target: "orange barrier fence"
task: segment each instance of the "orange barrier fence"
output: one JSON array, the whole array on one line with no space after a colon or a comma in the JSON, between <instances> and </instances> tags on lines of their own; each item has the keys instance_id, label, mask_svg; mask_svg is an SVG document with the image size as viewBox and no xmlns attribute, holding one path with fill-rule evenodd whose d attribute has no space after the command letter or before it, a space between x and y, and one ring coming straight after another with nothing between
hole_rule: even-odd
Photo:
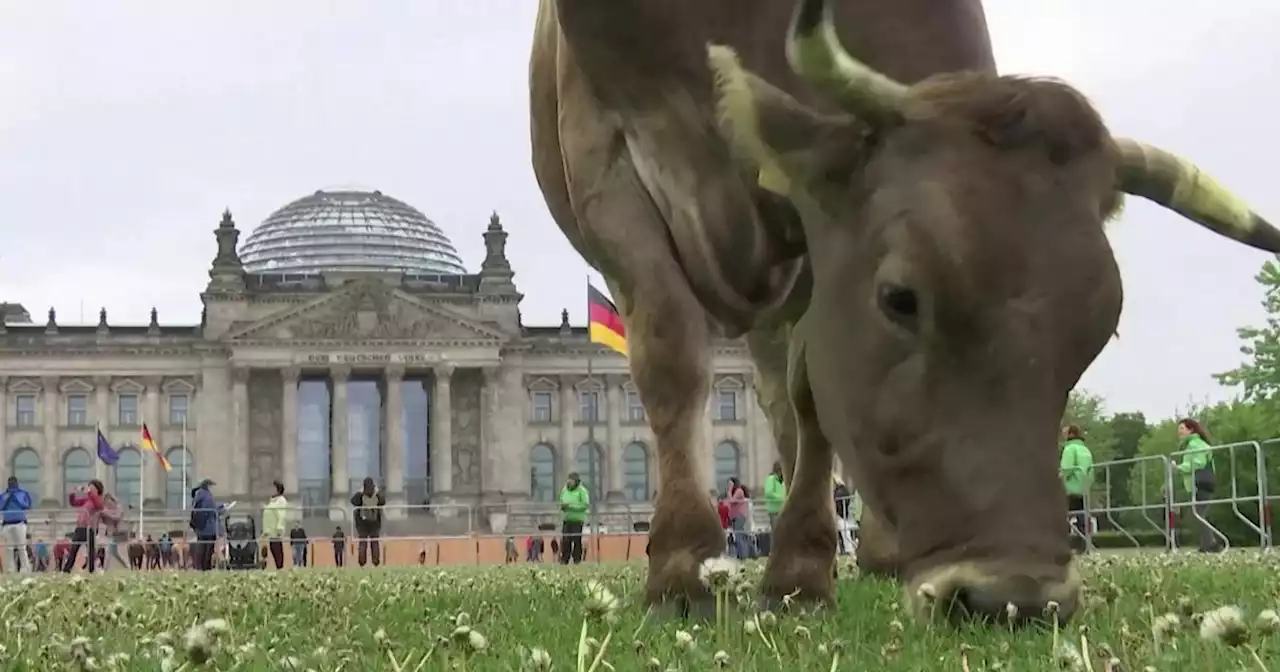
<instances>
[{"instance_id":1,"label":"orange barrier fence","mask_svg":"<svg viewBox=\"0 0 1280 672\"><path fill-rule=\"evenodd\" d=\"M446 566L506 564L509 560L507 537L474 535L463 537L398 537L379 539L381 561L384 566ZM599 534L586 536L583 541L585 554L584 563L623 562L644 558L648 539L648 534ZM336 567L335 544L329 540L311 540L309 544L307 565L315 567ZM349 538L342 544L345 567L358 564L359 540ZM512 537L516 546L511 562L526 563L528 556L526 542L529 536ZM551 550L551 541L560 539L556 536L534 536L543 540L540 562L555 562L555 556ZM285 545L285 566L292 566L292 550L287 539ZM365 553L373 553L370 547Z\"/></svg>"}]
</instances>

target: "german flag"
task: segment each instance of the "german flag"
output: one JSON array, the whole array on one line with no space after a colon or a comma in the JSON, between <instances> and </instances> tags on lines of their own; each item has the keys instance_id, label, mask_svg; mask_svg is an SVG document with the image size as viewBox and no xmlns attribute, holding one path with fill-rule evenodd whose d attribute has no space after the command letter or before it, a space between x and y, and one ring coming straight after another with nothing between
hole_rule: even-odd
<instances>
[{"instance_id":1,"label":"german flag","mask_svg":"<svg viewBox=\"0 0 1280 672\"><path fill-rule=\"evenodd\" d=\"M166 472L171 471L172 467L169 461L167 460L159 446L155 443L149 430L145 422L141 429L141 443L143 448L154 453L157 459Z\"/></svg>"},{"instance_id":2,"label":"german flag","mask_svg":"<svg viewBox=\"0 0 1280 672\"><path fill-rule=\"evenodd\" d=\"M628 348L626 338L626 330L615 304L588 282L588 317L590 342L604 345L624 356L628 356Z\"/></svg>"}]
</instances>

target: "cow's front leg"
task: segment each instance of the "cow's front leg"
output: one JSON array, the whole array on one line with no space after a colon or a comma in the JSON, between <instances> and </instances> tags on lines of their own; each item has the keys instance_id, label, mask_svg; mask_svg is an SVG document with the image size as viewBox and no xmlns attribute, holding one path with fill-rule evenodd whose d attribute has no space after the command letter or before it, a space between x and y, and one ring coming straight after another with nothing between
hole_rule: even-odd
<instances>
[{"instance_id":1,"label":"cow's front leg","mask_svg":"<svg viewBox=\"0 0 1280 672\"><path fill-rule=\"evenodd\" d=\"M803 336L798 331L792 338L788 369L788 384L798 431L798 451L792 482L788 484L788 496L773 532L773 543L762 587L767 602L775 603L786 597L807 602L833 602L835 597L834 569L837 544L837 534L832 479L834 462L832 449L818 425L805 359Z\"/></svg>"}]
</instances>

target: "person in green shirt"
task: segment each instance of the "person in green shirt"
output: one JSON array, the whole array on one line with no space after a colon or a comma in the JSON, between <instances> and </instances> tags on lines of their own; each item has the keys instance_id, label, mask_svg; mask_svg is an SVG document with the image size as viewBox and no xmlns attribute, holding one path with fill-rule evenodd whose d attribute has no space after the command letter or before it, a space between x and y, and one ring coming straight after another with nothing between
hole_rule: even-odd
<instances>
[{"instance_id":1,"label":"person in green shirt","mask_svg":"<svg viewBox=\"0 0 1280 672\"><path fill-rule=\"evenodd\" d=\"M584 524L586 520L590 502L589 490L581 483L578 472L569 473L565 486L558 496L562 513L562 537L560 547L560 564L567 564L571 561L575 564L580 564L583 557L583 547L582 540Z\"/></svg>"},{"instance_id":2,"label":"person in green shirt","mask_svg":"<svg viewBox=\"0 0 1280 672\"><path fill-rule=\"evenodd\" d=\"M787 491L780 462L775 461L772 470L764 482L764 502L770 525L770 529L772 529L786 499Z\"/></svg>"},{"instance_id":3,"label":"person in green shirt","mask_svg":"<svg viewBox=\"0 0 1280 672\"><path fill-rule=\"evenodd\" d=\"M1182 477L1183 487L1192 498L1199 541L1199 553L1213 553L1223 550L1223 545L1207 520L1208 512L1208 501L1212 499L1216 483L1210 436L1205 428L1193 418L1180 419L1177 429L1180 440L1179 451L1183 455L1177 467Z\"/></svg>"},{"instance_id":4,"label":"person in green shirt","mask_svg":"<svg viewBox=\"0 0 1280 672\"><path fill-rule=\"evenodd\" d=\"M1076 533L1071 535L1072 546L1078 551L1086 550L1088 545L1087 540L1090 531L1090 522L1086 514L1086 499L1094 474L1094 460L1091 452L1084 442L1080 428L1075 425L1068 425L1063 430L1064 443L1061 450L1060 467L1060 474L1067 496L1069 513Z\"/></svg>"}]
</instances>

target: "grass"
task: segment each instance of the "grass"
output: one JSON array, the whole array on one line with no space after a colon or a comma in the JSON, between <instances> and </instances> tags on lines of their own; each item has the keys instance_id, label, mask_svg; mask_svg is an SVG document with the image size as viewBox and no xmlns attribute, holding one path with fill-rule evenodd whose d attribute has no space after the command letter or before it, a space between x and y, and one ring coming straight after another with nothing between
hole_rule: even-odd
<instances>
[{"instance_id":1,"label":"grass","mask_svg":"<svg viewBox=\"0 0 1280 672\"><path fill-rule=\"evenodd\" d=\"M1221 671L1280 669L1280 555L1241 551L1218 556L1104 555L1086 560L1087 598L1082 614L1065 627L1011 631L994 625L957 630L913 621L903 613L898 585L857 577L843 565L838 607L826 615L756 613L749 598L761 565L729 566L710 578L723 586L724 608L715 621L700 625L652 617L636 600L645 568L641 565L564 568L547 565L458 569L318 570L210 574L174 573L44 576L0 581L0 670L353 670L710 670L1047 670L1052 669Z\"/></svg>"}]
</instances>

